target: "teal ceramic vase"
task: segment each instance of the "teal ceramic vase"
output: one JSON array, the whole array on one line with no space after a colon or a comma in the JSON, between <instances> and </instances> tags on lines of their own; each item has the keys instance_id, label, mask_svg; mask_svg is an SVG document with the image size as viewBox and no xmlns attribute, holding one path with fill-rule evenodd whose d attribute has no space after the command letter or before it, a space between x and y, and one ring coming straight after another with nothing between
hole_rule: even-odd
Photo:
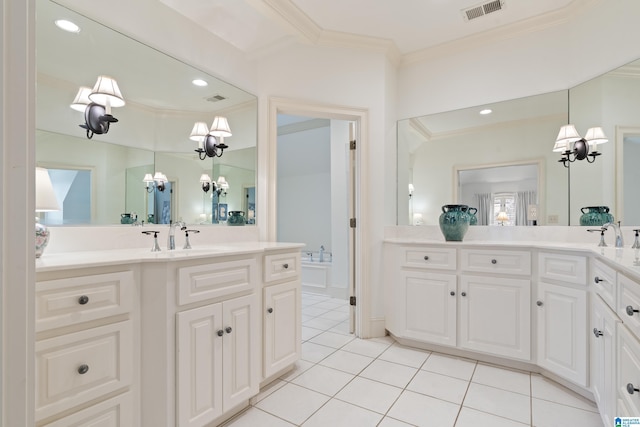
<instances>
[{"instance_id":1,"label":"teal ceramic vase","mask_svg":"<svg viewBox=\"0 0 640 427\"><path fill-rule=\"evenodd\" d=\"M605 206L590 206L581 208L582 214L580 218L580 226L601 226L606 223L610 222L614 222L614 218L612 214L609 213L609 207Z\"/></svg>"},{"instance_id":2,"label":"teal ceramic vase","mask_svg":"<svg viewBox=\"0 0 640 427\"><path fill-rule=\"evenodd\" d=\"M125 213L121 214L121 224L132 224L134 221L130 213Z\"/></svg>"},{"instance_id":3,"label":"teal ceramic vase","mask_svg":"<svg viewBox=\"0 0 640 427\"><path fill-rule=\"evenodd\" d=\"M227 220L227 224L231 226L244 226L245 224L244 212L242 211L229 211L229 215Z\"/></svg>"},{"instance_id":4,"label":"teal ceramic vase","mask_svg":"<svg viewBox=\"0 0 640 427\"><path fill-rule=\"evenodd\" d=\"M477 211L477 208L473 207L469 207L467 213L468 213L470 217L470 221L469 223L471 226L476 225L477 225L478 220L476 215Z\"/></svg>"},{"instance_id":5,"label":"teal ceramic vase","mask_svg":"<svg viewBox=\"0 0 640 427\"><path fill-rule=\"evenodd\" d=\"M442 208L442 213L439 218L439 225L446 241L462 241L464 236L466 233L470 224L470 218L467 205L444 205Z\"/></svg>"}]
</instances>

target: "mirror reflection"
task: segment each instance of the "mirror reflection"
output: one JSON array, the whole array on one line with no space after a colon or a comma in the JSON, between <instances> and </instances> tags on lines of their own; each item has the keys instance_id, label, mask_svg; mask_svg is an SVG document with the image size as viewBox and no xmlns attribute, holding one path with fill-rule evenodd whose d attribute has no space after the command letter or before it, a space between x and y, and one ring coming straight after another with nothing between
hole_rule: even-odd
<instances>
[{"instance_id":1,"label":"mirror reflection","mask_svg":"<svg viewBox=\"0 0 640 427\"><path fill-rule=\"evenodd\" d=\"M551 93L398 121L398 225L437 225L442 205L462 203L477 208L481 205L483 225L529 225L535 220L541 225L555 224L568 225L567 206L568 175L563 167L555 167L559 157L552 150L559 128L568 122L567 91L560 91ZM498 221L497 215L513 203L510 221ZM525 165L530 165L536 172L525 172ZM530 204L536 215L530 215Z\"/></svg>"},{"instance_id":2,"label":"mirror reflection","mask_svg":"<svg viewBox=\"0 0 640 427\"><path fill-rule=\"evenodd\" d=\"M257 97L49 1L37 1L37 55L36 164L49 169L62 210L45 214L44 222L61 225L84 224L129 224L136 220L148 222L181 221L189 223L220 223L213 214L222 196L229 211L242 211L248 223L255 223L255 207L257 111ZM108 131L100 133L100 122L92 123L93 134L90 140L81 125L90 124L83 111L75 111L69 107L82 85L93 89L98 76L111 76L116 82L125 104L118 108L114 102L111 113L118 121L109 123ZM200 142L189 139L195 122L205 122L209 127L217 116L227 118L231 135L224 138L225 148L221 157L206 157L201 161L196 152ZM225 172L230 185L223 196L212 191L204 192L200 180L205 173L214 181ZM158 171L167 177L166 190L160 193L155 182L148 192L147 174L154 176ZM60 30L53 22L66 18L79 26L80 32L71 33ZM99 118L107 115L110 105L97 113ZM253 221L248 220L249 208L253 209ZM207 83L198 85L191 82L197 79ZM216 136L215 143L223 142Z\"/></svg>"}]
</instances>

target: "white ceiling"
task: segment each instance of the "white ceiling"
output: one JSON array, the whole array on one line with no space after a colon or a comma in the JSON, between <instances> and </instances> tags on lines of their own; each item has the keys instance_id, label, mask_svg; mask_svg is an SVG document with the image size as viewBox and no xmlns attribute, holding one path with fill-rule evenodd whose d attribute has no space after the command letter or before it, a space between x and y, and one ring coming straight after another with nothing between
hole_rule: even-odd
<instances>
[{"instance_id":1,"label":"white ceiling","mask_svg":"<svg viewBox=\"0 0 640 427\"><path fill-rule=\"evenodd\" d=\"M462 10L489 2L474 0L284 0L158 0L247 54L259 54L294 40L316 43L337 43L363 47L389 49L401 56L427 49L452 41L473 37L506 27L513 31L520 31L524 28L545 21L547 25L552 18L568 7L581 7L591 0L502 0L502 10L471 20L466 20Z\"/></svg>"}]
</instances>

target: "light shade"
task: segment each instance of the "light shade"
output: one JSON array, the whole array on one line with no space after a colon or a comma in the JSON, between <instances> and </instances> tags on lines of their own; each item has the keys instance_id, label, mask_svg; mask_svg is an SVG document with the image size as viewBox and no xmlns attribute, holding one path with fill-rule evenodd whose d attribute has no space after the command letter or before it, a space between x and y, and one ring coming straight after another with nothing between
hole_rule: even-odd
<instances>
[{"instance_id":1,"label":"light shade","mask_svg":"<svg viewBox=\"0 0 640 427\"><path fill-rule=\"evenodd\" d=\"M227 137L232 136L228 122L226 118L220 116L216 116L210 129L210 134L217 137Z\"/></svg>"},{"instance_id":2,"label":"light shade","mask_svg":"<svg viewBox=\"0 0 640 427\"><path fill-rule=\"evenodd\" d=\"M409 195L410 193L411 195L414 191L414 185L410 183L411 184L408 184Z\"/></svg>"},{"instance_id":3,"label":"light shade","mask_svg":"<svg viewBox=\"0 0 640 427\"><path fill-rule=\"evenodd\" d=\"M166 175L158 171L159 172L156 172L153 178L155 181L164 183L168 182Z\"/></svg>"},{"instance_id":4,"label":"light shade","mask_svg":"<svg viewBox=\"0 0 640 427\"><path fill-rule=\"evenodd\" d=\"M500 211L497 217L497 220L502 222L510 220L506 212L505 211L501 211L501 213Z\"/></svg>"},{"instance_id":5,"label":"light shade","mask_svg":"<svg viewBox=\"0 0 640 427\"><path fill-rule=\"evenodd\" d=\"M585 138L586 140L592 147L596 145L601 144L608 142L608 139L601 127L594 127L588 129Z\"/></svg>"},{"instance_id":6,"label":"light shade","mask_svg":"<svg viewBox=\"0 0 640 427\"><path fill-rule=\"evenodd\" d=\"M154 182L154 180L153 176L149 173L145 174L145 175L143 179L143 183L144 182L148 184Z\"/></svg>"},{"instance_id":7,"label":"light shade","mask_svg":"<svg viewBox=\"0 0 640 427\"><path fill-rule=\"evenodd\" d=\"M581 139L581 138L574 126L575 125L569 124L561 127L556 140L553 150L555 152L561 152L565 151L569 149L571 143Z\"/></svg>"},{"instance_id":8,"label":"light shade","mask_svg":"<svg viewBox=\"0 0 640 427\"><path fill-rule=\"evenodd\" d=\"M92 91L89 95L89 99L93 102L105 106L106 106L108 102L111 107L120 107L126 105L117 83L113 78L104 75L99 77Z\"/></svg>"},{"instance_id":9,"label":"light shade","mask_svg":"<svg viewBox=\"0 0 640 427\"><path fill-rule=\"evenodd\" d=\"M207 174L202 174L200 178L200 182L203 183L210 183L211 181L211 179L209 175Z\"/></svg>"},{"instance_id":10,"label":"light shade","mask_svg":"<svg viewBox=\"0 0 640 427\"><path fill-rule=\"evenodd\" d=\"M46 168L36 167L36 191L35 210L39 212L56 211L60 210L60 206L56 197L50 177Z\"/></svg>"},{"instance_id":11,"label":"light shade","mask_svg":"<svg viewBox=\"0 0 640 427\"><path fill-rule=\"evenodd\" d=\"M226 190L229 188L229 185L224 176L219 176L217 180L217 183L218 187L223 189Z\"/></svg>"},{"instance_id":12,"label":"light shade","mask_svg":"<svg viewBox=\"0 0 640 427\"><path fill-rule=\"evenodd\" d=\"M70 106L73 109L77 111L84 112L86 108L91 102L88 95L92 92L91 88L83 86L79 88L76 96Z\"/></svg>"},{"instance_id":13,"label":"light shade","mask_svg":"<svg viewBox=\"0 0 640 427\"><path fill-rule=\"evenodd\" d=\"M194 125L190 135L190 139L194 141L198 142L202 141L204 137L206 137L209 132L209 130L208 125L204 122L196 122Z\"/></svg>"}]
</instances>

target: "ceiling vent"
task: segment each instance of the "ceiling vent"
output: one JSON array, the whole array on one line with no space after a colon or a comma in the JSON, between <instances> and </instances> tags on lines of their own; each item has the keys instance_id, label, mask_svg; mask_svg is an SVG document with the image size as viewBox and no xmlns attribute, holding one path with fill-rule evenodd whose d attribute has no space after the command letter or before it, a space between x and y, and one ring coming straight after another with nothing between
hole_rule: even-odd
<instances>
[{"instance_id":1,"label":"ceiling vent","mask_svg":"<svg viewBox=\"0 0 640 427\"><path fill-rule=\"evenodd\" d=\"M205 101L212 102L218 102L226 99L227 98L220 95L215 95L205 99L207 100Z\"/></svg>"},{"instance_id":2,"label":"ceiling vent","mask_svg":"<svg viewBox=\"0 0 640 427\"><path fill-rule=\"evenodd\" d=\"M493 0L462 10L463 15L466 21L469 21L483 16L491 13L499 11L503 9L505 5L503 0Z\"/></svg>"}]
</instances>

